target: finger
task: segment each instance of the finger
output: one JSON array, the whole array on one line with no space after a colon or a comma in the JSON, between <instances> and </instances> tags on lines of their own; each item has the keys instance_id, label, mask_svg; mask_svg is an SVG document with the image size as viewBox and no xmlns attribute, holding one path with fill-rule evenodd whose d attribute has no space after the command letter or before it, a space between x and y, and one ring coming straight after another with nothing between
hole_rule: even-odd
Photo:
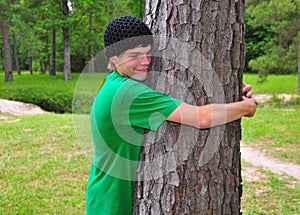
<instances>
[{"instance_id":1,"label":"finger","mask_svg":"<svg viewBox=\"0 0 300 215\"><path fill-rule=\"evenodd\" d=\"M243 91L248 91L252 90L252 86L250 85L244 85L243 87Z\"/></svg>"},{"instance_id":2,"label":"finger","mask_svg":"<svg viewBox=\"0 0 300 215\"><path fill-rule=\"evenodd\" d=\"M251 98L252 96L252 90L250 89L251 90L247 91L246 97Z\"/></svg>"},{"instance_id":3,"label":"finger","mask_svg":"<svg viewBox=\"0 0 300 215\"><path fill-rule=\"evenodd\" d=\"M251 90L249 91L242 92L244 93L242 95L248 98L251 98L252 96L252 91Z\"/></svg>"}]
</instances>

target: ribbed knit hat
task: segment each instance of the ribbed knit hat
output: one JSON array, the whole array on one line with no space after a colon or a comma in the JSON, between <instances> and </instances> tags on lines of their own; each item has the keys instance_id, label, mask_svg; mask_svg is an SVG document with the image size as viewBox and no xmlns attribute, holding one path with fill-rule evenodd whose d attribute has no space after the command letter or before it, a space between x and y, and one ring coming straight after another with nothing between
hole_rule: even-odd
<instances>
[{"instance_id":1,"label":"ribbed knit hat","mask_svg":"<svg viewBox=\"0 0 300 215\"><path fill-rule=\"evenodd\" d=\"M125 15L127 16L122 16L114 19L110 21L105 30L104 35L105 55L106 53L107 58L118 55L125 51L139 46L140 45L144 46L149 45L153 45L153 39L151 31L146 24L136 17L129 15Z\"/></svg>"}]
</instances>

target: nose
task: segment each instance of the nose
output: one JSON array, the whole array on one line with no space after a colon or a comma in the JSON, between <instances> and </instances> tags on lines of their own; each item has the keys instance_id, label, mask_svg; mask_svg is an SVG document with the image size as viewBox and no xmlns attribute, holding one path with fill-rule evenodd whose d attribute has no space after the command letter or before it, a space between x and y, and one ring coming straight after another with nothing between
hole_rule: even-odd
<instances>
[{"instance_id":1,"label":"nose","mask_svg":"<svg viewBox=\"0 0 300 215\"><path fill-rule=\"evenodd\" d=\"M148 55L141 56L141 57L140 61L141 59L141 64L144 65L149 65L151 61L151 56L149 55Z\"/></svg>"}]
</instances>

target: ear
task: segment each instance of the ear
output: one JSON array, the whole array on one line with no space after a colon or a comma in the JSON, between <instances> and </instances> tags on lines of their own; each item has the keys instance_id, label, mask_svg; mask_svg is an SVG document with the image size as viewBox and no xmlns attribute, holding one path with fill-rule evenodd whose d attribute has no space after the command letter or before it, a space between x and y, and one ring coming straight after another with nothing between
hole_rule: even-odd
<instances>
[{"instance_id":1,"label":"ear","mask_svg":"<svg viewBox=\"0 0 300 215\"><path fill-rule=\"evenodd\" d=\"M112 64L117 65L117 63L118 61L116 56L112 56L114 57L110 57L109 60Z\"/></svg>"}]
</instances>

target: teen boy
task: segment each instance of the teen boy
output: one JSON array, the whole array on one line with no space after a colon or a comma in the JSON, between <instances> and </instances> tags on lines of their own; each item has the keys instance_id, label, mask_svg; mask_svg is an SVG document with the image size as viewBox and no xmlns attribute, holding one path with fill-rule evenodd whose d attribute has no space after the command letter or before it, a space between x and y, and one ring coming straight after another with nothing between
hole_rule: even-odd
<instances>
[{"instance_id":1,"label":"teen boy","mask_svg":"<svg viewBox=\"0 0 300 215\"><path fill-rule=\"evenodd\" d=\"M200 129L209 128L231 122L245 116L251 117L256 113L256 101L251 98L251 86L246 85L242 91L248 91L247 97L243 97L243 101L226 104L212 104L201 106L195 106L161 94L147 87L142 82L146 79L151 60L150 54L153 43L152 33L145 23L133 16L122 16L113 20L107 25L104 35L106 54L113 70L107 77L105 83L99 92L92 107L90 116L93 141L95 150L86 192L86 214L101 214L105 215L116 214L124 215L132 213L132 196L142 140L145 129L156 130L165 120L192 126Z\"/></svg>"}]
</instances>

